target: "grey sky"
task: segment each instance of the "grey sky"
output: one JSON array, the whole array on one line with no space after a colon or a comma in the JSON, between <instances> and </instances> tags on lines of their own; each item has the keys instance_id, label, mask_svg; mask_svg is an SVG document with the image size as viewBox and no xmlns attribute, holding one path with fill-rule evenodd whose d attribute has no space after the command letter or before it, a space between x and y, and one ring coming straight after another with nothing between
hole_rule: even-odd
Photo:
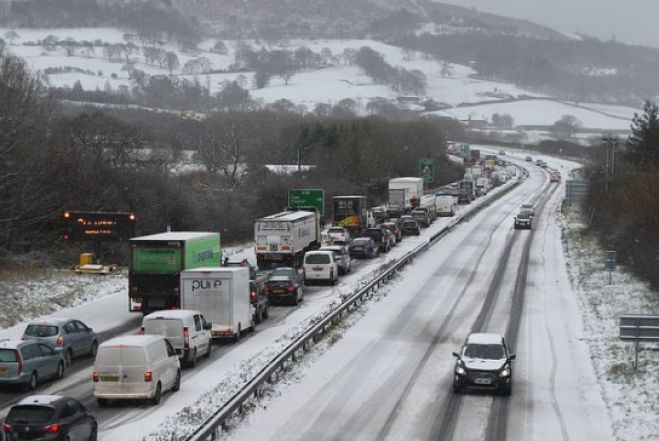
<instances>
[{"instance_id":1,"label":"grey sky","mask_svg":"<svg viewBox=\"0 0 659 441\"><path fill-rule=\"evenodd\" d=\"M548 26L560 31L571 33L577 31L608 41L613 35L619 42L659 47L659 0L438 0L439 2L455 4L465 7L475 7L479 10L512 17L525 19Z\"/></svg>"}]
</instances>

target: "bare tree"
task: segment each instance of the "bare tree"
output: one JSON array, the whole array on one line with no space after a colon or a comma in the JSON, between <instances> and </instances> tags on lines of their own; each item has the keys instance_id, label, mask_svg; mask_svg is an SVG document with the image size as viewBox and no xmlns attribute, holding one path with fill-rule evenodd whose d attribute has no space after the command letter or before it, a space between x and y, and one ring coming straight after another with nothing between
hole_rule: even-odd
<instances>
[{"instance_id":1,"label":"bare tree","mask_svg":"<svg viewBox=\"0 0 659 441\"><path fill-rule=\"evenodd\" d=\"M179 61L178 57L175 52L168 51L165 55L165 64L169 72L170 77L172 76L173 72L174 69L178 68L180 64Z\"/></svg>"},{"instance_id":2,"label":"bare tree","mask_svg":"<svg viewBox=\"0 0 659 441\"><path fill-rule=\"evenodd\" d=\"M206 121L203 140L199 146L200 157L209 172L220 175L228 179L229 185L233 188L239 187L247 175L247 167L245 163L245 145L247 136L249 132L247 124L235 114L218 115Z\"/></svg>"}]
</instances>

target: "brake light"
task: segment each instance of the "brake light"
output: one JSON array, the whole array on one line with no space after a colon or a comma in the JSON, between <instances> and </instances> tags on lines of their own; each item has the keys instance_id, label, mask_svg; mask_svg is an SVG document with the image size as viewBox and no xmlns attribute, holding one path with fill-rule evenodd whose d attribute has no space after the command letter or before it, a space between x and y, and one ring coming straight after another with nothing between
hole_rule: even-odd
<instances>
[{"instance_id":1,"label":"brake light","mask_svg":"<svg viewBox=\"0 0 659 441\"><path fill-rule=\"evenodd\" d=\"M265 284L264 284L263 286L263 290L264 294L268 295L270 290L269 285Z\"/></svg>"},{"instance_id":2,"label":"brake light","mask_svg":"<svg viewBox=\"0 0 659 441\"><path fill-rule=\"evenodd\" d=\"M292 284L291 283L288 287L288 292L292 292L291 293L296 291L296 287Z\"/></svg>"},{"instance_id":3,"label":"brake light","mask_svg":"<svg viewBox=\"0 0 659 441\"><path fill-rule=\"evenodd\" d=\"M253 289L250 291L250 295L252 299L256 298L257 293L255 289Z\"/></svg>"},{"instance_id":4,"label":"brake light","mask_svg":"<svg viewBox=\"0 0 659 441\"><path fill-rule=\"evenodd\" d=\"M13 427L5 423L3 423L0 427L2 431L9 432L11 432L13 429Z\"/></svg>"},{"instance_id":5,"label":"brake light","mask_svg":"<svg viewBox=\"0 0 659 441\"><path fill-rule=\"evenodd\" d=\"M139 333L140 335L144 335L145 333L145 328L146 327L142 326L141 325Z\"/></svg>"},{"instance_id":6,"label":"brake light","mask_svg":"<svg viewBox=\"0 0 659 441\"><path fill-rule=\"evenodd\" d=\"M153 376L151 371L146 371L144 375L144 381L147 382L151 382L153 380Z\"/></svg>"},{"instance_id":7,"label":"brake light","mask_svg":"<svg viewBox=\"0 0 659 441\"><path fill-rule=\"evenodd\" d=\"M60 429L60 425L58 424L50 424L52 425L45 426L43 430L44 433L48 433L55 434L59 433Z\"/></svg>"},{"instance_id":8,"label":"brake light","mask_svg":"<svg viewBox=\"0 0 659 441\"><path fill-rule=\"evenodd\" d=\"M185 349L189 349L189 331L188 327L184 327L183 329L184 347Z\"/></svg>"},{"instance_id":9,"label":"brake light","mask_svg":"<svg viewBox=\"0 0 659 441\"><path fill-rule=\"evenodd\" d=\"M60 335L59 335L56 340L56 345L59 346L63 346L63 337Z\"/></svg>"},{"instance_id":10,"label":"brake light","mask_svg":"<svg viewBox=\"0 0 659 441\"><path fill-rule=\"evenodd\" d=\"M19 376L22 372L23 366L23 362L22 357L20 351L15 351L16 353L16 358L18 365L18 367L17 369Z\"/></svg>"},{"instance_id":11,"label":"brake light","mask_svg":"<svg viewBox=\"0 0 659 441\"><path fill-rule=\"evenodd\" d=\"M93 371L92 378L93 382L98 382L99 380L99 373L97 371Z\"/></svg>"}]
</instances>

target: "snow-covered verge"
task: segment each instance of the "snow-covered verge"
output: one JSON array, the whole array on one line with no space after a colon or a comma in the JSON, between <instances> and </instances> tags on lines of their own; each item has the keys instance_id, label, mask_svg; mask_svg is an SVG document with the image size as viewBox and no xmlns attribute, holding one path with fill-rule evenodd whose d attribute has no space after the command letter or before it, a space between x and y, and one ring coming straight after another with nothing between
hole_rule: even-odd
<instances>
[{"instance_id":1,"label":"snow-covered verge","mask_svg":"<svg viewBox=\"0 0 659 441\"><path fill-rule=\"evenodd\" d=\"M59 310L80 305L114 294L126 291L127 287L126 274L121 272L116 274L104 276L88 275L79 275L66 270L58 270L36 268L32 269L10 270L0 270L0 329L8 328L22 321L54 313Z\"/></svg>"},{"instance_id":2,"label":"snow-covered verge","mask_svg":"<svg viewBox=\"0 0 659 441\"><path fill-rule=\"evenodd\" d=\"M642 344L639 354L638 370L634 370L634 343L619 341L619 317L624 314L659 314L659 295L651 291L648 286L620 267L613 275L613 284L609 285L609 274L604 268L604 248L597 238L585 232L584 220L576 210L570 212L563 220L563 244L568 263L568 270L574 290L578 295L591 356L609 411L617 440L634 441L659 440L659 349L659 345Z\"/></svg>"}]
</instances>

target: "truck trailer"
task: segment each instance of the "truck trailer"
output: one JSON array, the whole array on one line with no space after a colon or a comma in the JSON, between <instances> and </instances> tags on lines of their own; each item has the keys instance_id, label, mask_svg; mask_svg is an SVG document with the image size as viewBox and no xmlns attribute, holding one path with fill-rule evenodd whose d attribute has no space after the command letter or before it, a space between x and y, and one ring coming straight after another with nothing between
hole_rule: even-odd
<instances>
[{"instance_id":1,"label":"truck trailer","mask_svg":"<svg viewBox=\"0 0 659 441\"><path fill-rule=\"evenodd\" d=\"M369 213L367 205L367 196L355 195L350 196L334 196L332 200L332 225L346 228L352 235L359 234L369 227Z\"/></svg>"},{"instance_id":2,"label":"truck trailer","mask_svg":"<svg viewBox=\"0 0 659 441\"><path fill-rule=\"evenodd\" d=\"M180 278L181 303L183 308L202 312L207 321L211 323L211 338L238 340L243 333L249 330L253 331L255 326L253 319L253 307L250 300L250 292L249 269L245 267L228 267L216 268L210 267L183 271Z\"/></svg>"},{"instance_id":3,"label":"truck trailer","mask_svg":"<svg viewBox=\"0 0 659 441\"><path fill-rule=\"evenodd\" d=\"M299 268L303 261L304 253L308 250L318 248L321 242L319 217L316 211L297 210L299 211L286 211L256 219L254 226L255 234L255 250L258 269L266 269L281 266L288 266Z\"/></svg>"},{"instance_id":4,"label":"truck trailer","mask_svg":"<svg viewBox=\"0 0 659 441\"><path fill-rule=\"evenodd\" d=\"M128 281L129 299L129 311L147 314L159 310L180 308L180 271L202 267L220 266L221 258L220 234L213 232L167 232L146 236L138 237L130 239L130 265Z\"/></svg>"},{"instance_id":5,"label":"truck trailer","mask_svg":"<svg viewBox=\"0 0 659 441\"><path fill-rule=\"evenodd\" d=\"M416 198L420 199L423 195L424 183L423 178L411 177L398 178L390 179L388 184L389 192L389 204L400 205L406 209L412 209L412 199Z\"/></svg>"}]
</instances>

